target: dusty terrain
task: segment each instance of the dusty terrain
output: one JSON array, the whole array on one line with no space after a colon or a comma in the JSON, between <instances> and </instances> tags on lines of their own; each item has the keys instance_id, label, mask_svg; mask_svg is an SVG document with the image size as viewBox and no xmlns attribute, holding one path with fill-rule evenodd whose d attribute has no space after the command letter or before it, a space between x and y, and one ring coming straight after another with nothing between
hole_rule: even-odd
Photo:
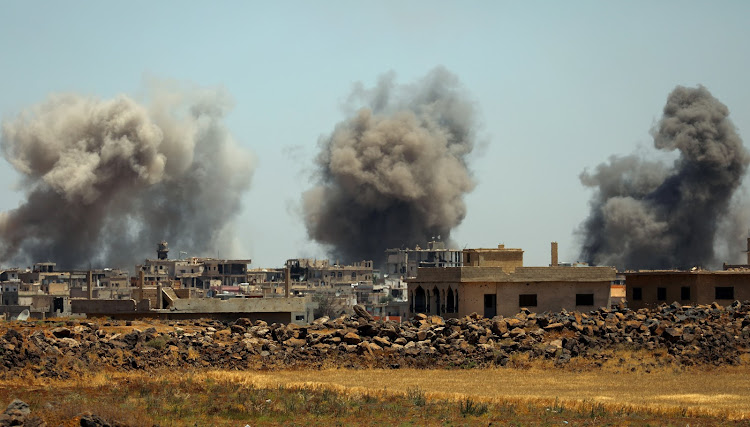
<instances>
[{"instance_id":1,"label":"dusty terrain","mask_svg":"<svg viewBox=\"0 0 750 427\"><path fill-rule=\"evenodd\" d=\"M108 413L106 408L86 400L88 393L100 396L136 381L147 389L161 378L172 378L174 384L165 387L181 396L182 378L191 378L195 383L224 384L231 389L238 387L291 390L289 396L332 390L342 396L373 395L386 402L395 394L421 393L427 402L453 402L467 400L489 406L469 420L464 410L445 413L445 417L460 416L463 423L502 421L497 412L510 405L522 424L532 423L548 412L562 409L612 418L612 423L672 423L674 418L697 417L691 424L744 423L750 416L750 356L750 303L734 303L728 307L663 305L657 309L633 311L624 309L536 314L525 311L511 318L471 316L459 319L420 316L402 324L372 320L366 315L319 320L310 326L273 324L245 319L226 323L206 319L191 321L121 321L102 319L7 322L0 325L0 379L5 401L31 396L65 396L61 389L73 393L74 411L62 411L55 397L30 402L32 412L57 423L66 419L79 420L84 407L98 413ZM119 391L128 404L108 416L126 421L125 425L163 424L158 418L127 418L125 414L144 405L144 393ZM259 415L245 401L231 412L240 419ZM296 415L285 409L267 420L270 424ZM217 408L217 417L210 422L222 424L227 411ZM413 411L412 398L402 401L405 412ZM313 419L325 415L312 412L298 414ZM152 402L143 413L157 410L160 404ZM528 411L519 411L518 405L531 405Z\"/></svg>"}]
</instances>

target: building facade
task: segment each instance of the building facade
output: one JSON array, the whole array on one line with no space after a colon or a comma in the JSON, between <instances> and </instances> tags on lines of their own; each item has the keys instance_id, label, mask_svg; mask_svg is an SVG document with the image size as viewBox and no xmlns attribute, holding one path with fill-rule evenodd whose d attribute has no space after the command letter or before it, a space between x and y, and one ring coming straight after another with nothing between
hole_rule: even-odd
<instances>
[{"instance_id":1,"label":"building facade","mask_svg":"<svg viewBox=\"0 0 750 427\"><path fill-rule=\"evenodd\" d=\"M439 268L452 267L459 267L463 265L463 251L456 249L447 249L444 241L432 241L428 243L426 250L418 246L413 249L390 249L386 250L386 269L385 274L392 277L411 278L416 277L418 268L423 267L435 267Z\"/></svg>"},{"instance_id":2,"label":"building facade","mask_svg":"<svg viewBox=\"0 0 750 427\"><path fill-rule=\"evenodd\" d=\"M610 306L610 287L617 271L612 267L571 268L567 267L517 267L510 273L501 267L473 267L433 268L419 268L417 278L408 280L409 304L410 314L423 313L439 315L446 317L462 317L475 312L489 318L496 315L511 316L526 308L534 312L569 310L589 310Z\"/></svg>"},{"instance_id":3,"label":"building facade","mask_svg":"<svg viewBox=\"0 0 750 427\"><path fill-rule=\"evenodd\" d=\"M742 301L750 299L750 270L736 269L738 270L714 271L699 270L689 271L670 270L626 272L626 297L629 308L635 309L658 306L659 304L677 302L683 305L708 304L715 302L723 305L727 305L736 300Z\"/></svg>"}]
</instances>

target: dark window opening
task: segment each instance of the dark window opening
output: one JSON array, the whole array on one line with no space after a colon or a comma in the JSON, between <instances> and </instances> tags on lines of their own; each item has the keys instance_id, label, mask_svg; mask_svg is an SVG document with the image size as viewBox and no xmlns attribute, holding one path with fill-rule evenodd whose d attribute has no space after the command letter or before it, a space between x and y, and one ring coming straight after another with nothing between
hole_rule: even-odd
<instances>
[{"instance_id":1,"label":"dark window opening","mask_svg":"<svg viewBox=\"0 0 750 427\"><path fill-rule=\"evenodd\" d=\"M718 300L723 300L734 299L734 287L715 287L715 299Z\"/></svg>"},{"instance_id":2,"label":"dark window opening","mask_svg":"<svg viewBox=\"0 0 750 427\"><path fill-rule=\"evenodd\" d=\"M496 316L497 312L497 294L484 294L484 317L489 318Z\"/></svg>"},{"instance_id":3,"label":"dark window opening","mask_svg":"<svg viewBox=\"0 0 750 427\"><path fill-rule=\"evenodd\" d=\"M424 289L419 285L414 292L414 313L426 313L426 305L427 301L426 296Z\"/></svg>"},{"instance_id":4,"label":"dark window opening","mask_svg":"<svg viewBox=\"0 0 750 427\"><path fill-rule=\"evenodd\" d=\"M660 301L664 301L667 299L666 294L666 288L662 287L658 287L657 290L657 300Z\"/></svg>"},{"instance_id":5,"label":"dark window opening","mask_svg":"<svg viewBox=\"0 0 750 427\"><path fill-rule=\"evenodd\" d=\"M520 294L519 297L519 307L536 307L537 305L537 295L535 294Z\"/></svg>"},{"instance_id":6,"label":"dark window opening","mask_svg":"<svg viewBox=\"0 0 750 427\"><path fill-rule=\"evenodd\" d=\"M690 300L691 298L690 287L681 287L681 300Z\"/></svg>"},{"instance_id":7,"label":"dark window opening","mask_svg":"<svg viewBox=\"0 0 750 427\"><path fill-rule=\"evenodd\" d=\"M453 289L452 291L449 287L447 294L446 311L448 313L454 313L455 311L455 303Z\"/></svg>"},{"instance_id":8,"label":"dark window opening","mask_svg":"<svg viewBox=\"0 0 750 427\"><path fill-rule=\"evenodd\" d=\"M642 288L638 287L634 287L632 292L633 298L633 300L638 301L642 300Z\"/></svg>"},{"instance_id":9,"label":"dark window opening","mask_svg":"<svg viewBox=\"0 0 750 427\"><path fill-rule=\"evenodd\" d=\"M576 306L593 306L594 304L594 294L576 294Z\"/></svg>"}]
</instances>

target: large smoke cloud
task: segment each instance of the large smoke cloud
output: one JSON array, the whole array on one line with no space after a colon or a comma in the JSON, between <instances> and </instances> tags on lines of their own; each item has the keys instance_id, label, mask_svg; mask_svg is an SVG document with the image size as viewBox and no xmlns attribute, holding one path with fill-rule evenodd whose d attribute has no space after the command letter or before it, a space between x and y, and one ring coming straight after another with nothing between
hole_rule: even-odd
<instances>
[{"instance_id":1,"label":"large smoke cloud","mask_svg":"<svg viewBox=\"0 0 750 427\"><path fill-rule=\"evenodd\" d=\"M367 259L380 263L387 248L423 244L434 236L441 235L444 240L449 239L450 231L462 221L467 211L462 196L473 189L474 183L467 168L466 157L472 150L474 143L474 108L456 76L442 68L436 68L413 85L397 86L393 74L383 75L376 88L368 91L358 86L350 98L350 104L359 106L348 119L338 124L331 135L320 139L321 151L317 158L320 180L319 185L303 193L303 208L309 237L329 246L332 255L346 262Z\"/></svg>"},{"instance_id":2,"label":"large smoke cloud","mask_svg":"<svg viewBox=\"0 0 750 427\"><path fill-rule=\"evenodd\" d=\"M679 156L671 166L636 156L614 157L591 172L585 171L581 176L582 184L596 189L591 205L591 214L582 226L583 242L582 257L590 263L633 269L644 269L706 267L716 263L714 248L715 241L725 239L736 241L731 235L741 231L726 225L734 222L729 208L733 195L741 184L750 159L731 121L727 107L712 96L706 88L700 86L696 88L677 87L669 96L660 121L652 132L655 148L668 151L678 150ZM719 232L730 233L724 237Z\"/></svg>"},{"instance_id":3,"label":"large smoke cloud","mask_svg":"<svg viewBox=\"0 0 750 427\"><path fill-rule=\"evenodd\" d=\"M50 260L69 268L108 265L131 268L135 262L155 255L156 243L163 239L169 241L171 247L198 256L208 256L233 245L226 230L239 211L241 195L249 188L254 159L234 142L222 123L223 117L232 106L229 97L220 90L178 89L164 81L161 89L152 91L149 105L142 105L125 96L104 100L70 94L52 96L44 102L2 123L2 147L5 158L21 175L26 197L16 209L0 213L0 259L4 262L23 263Z\"/></svg>"}]
</instances>

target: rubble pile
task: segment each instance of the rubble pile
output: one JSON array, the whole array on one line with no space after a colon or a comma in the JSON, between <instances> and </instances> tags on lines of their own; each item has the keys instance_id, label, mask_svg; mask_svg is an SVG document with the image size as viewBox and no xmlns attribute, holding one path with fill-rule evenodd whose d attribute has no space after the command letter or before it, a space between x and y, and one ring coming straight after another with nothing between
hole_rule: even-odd
<instances>
[{"instance_id":1,"label":"rubble pile","mask_svg":"<svg viewBox=\"0 0 750 427\"><path fill-rule=\"evenodd\" d=\"M38 376L63 377L105 366L125 370L169 367L182 368L253 369L348 367L357 368L397 368L401 367L438 368L488 366L505 366L519 355L526 355L530 359L547 359L564 366L576 357L599 364L618 349L660 353L670 363L681 365L705 364L716 365L735 365L741 363L741 356L750 351L750 301L736 302L726 307L716 304L683 308L678 303L634 311L626 308L603 309L587 312L532 313L525 309L513 317L488 319L475 314L458 319L446 319L436 316L417 315L412 321L400 323L376 320L361 309L353 316L334 319L322 318L309 325L267 323L241 318L234 322L210 320L172 321L155 321L146 329L124 328L132 322L109 320L72 320L52 326L40 327L38 322L12 322L0 340L0 376L12 376L22 371Z\"/></svg>"},{"instance_id":2,"label":"rubble pile","mask_svg":"<svg viewBox=\"0 0 750 427\"><path fill-rule=\"evenodd\" d=\"M11 426L40 427L45 427L46 423L38 417L31 415L30 407L26 402L16 399L9 404L4 412L0 414L0 427Z\"/></svg>"}]
</instances>

